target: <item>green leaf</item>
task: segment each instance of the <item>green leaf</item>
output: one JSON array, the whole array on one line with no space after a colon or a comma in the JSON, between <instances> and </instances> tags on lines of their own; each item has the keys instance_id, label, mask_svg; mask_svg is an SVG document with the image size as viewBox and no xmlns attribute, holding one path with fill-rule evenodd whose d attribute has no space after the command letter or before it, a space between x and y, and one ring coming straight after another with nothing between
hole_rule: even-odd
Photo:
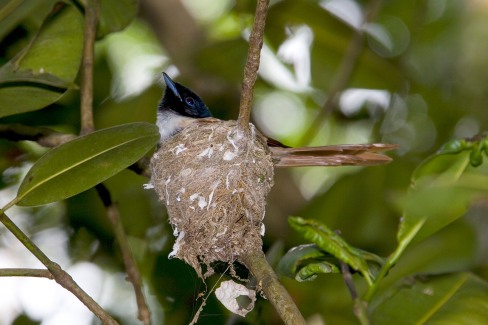
<instances>
[{"instance_id":1,"label":"green leaf","mask_svg":"<svg viewBox=\"0 0 488 325\"><path fill-rule=\"evenodd\" d=\"M305 238L313 242L321 249L329 253L342 261L361 273L367 282L371 285L375 270L370 269L368 265L367 260L373 261L378 264L383 264L383 260L379 257L373 254L360 250L349 245L344 239L321 223L313 220L290 216L288 220L290 226L298 232Z\"/></svg>"},{"instance_id":2,"label":"green leaf","mask_svg":"<svg viewBox=\"0 0 488 325\"><path fill-rule=\"evenodd\" d=\"M57 0L45 0L41 1L37 0L2 0L0 3L0 21L2 22L0 25L0 39L2 39L16 27L21 22L31 15L44 15L52 6Z\"/></svg>"},{"instance_id":3,"label":"green leaf","mask_svg":"<svg viewBox=\"0 0 488 325\"><path fill-rule=\"evenodd\" d=\"M402 284L383 297L382 302L375 309L372 314L372 323L377 325L388 324L408 325L413 324L467 324L472 325L485 324L488 317L488 283L469 273L454 274L417 278L413 285Z\"/></svg>"},{"instance_id":4,"label":"green leaf","mask_svg":"<svg viewBox=\"0 0 488 325\"><path fill-rule=\"evenodd\" d=\"M157 127L153 124L138 122L118 126L97 131L64 144L49 151L37 161L25 177L18 191L17 197L18 205L27 206L33 206L45 204L67 198L84 191L109 178L134 163L158 142L160 136Z\"/></svg>"},{"instance_id":5,"label":"green leaf","mask_svg":"<svg viewBox=\"0 0 488 325\"><path fill-rule=\"evenodd\" d=\"M23 83L35 83L49 87L65 89L70 88L76 88L75 84L67 81L55 75L43 71L39 72L31 70L17 70L10 61L0 68L0 87L2 84Z\"/></svg>"},{"instance_id":6,"label":"green leaf","mask_svg":"<svg viewBox=\"0 0 488 325\"><path fill-rule=\"evenodd\" d=\"M0 117L31 111L46 107L59 99L68 88L72 86L80 65L82 53L83 27L83 20L80 12L73 6L58 3L43 23L39 32L29 44L15 57L0 69Z\"/></svg>"},{"instance_id":7,"label":"green leaf","mask_svg":"<svg viewBox=\"0 0 488 325\"><path fill-rule=\"evenodd\" d=\"M440 153L429 157L418 166L413 173L411 183L411 188L432 187L439 185L450 185L456 182L459 177L460 177L467 167L469 163L469 151L464 150L454 153Z\"/></svg>"},{"instance_id":8,"label":"green leaf","mask_svg":"<svg viewBox=\"0 0 488 325\"><path fill-rule=\"evenodd\" d=\"M486 194L486 187L479 183L471 173L466 173L470 160L470 150L463 150L456 153L440 153L429 158L414 171L411 183L411 188L407 196L400 201L404 211L404 215L397 236L399 242L419 241L436 232L464 215L472 201Z\"/></svg>"},{"instance_id":9,"label":"green leaf","mask_svg":"<svg viewBox=\"0 0 488 325\"><path fill-rule=\"evenodd\" d=\"M100 2L100 16L97 37L100 38L110 33L119 31L128 26L137 15L138 7L138 0L104 0Z\"/></svg>"},{"instance_id":10,"label":"green leaf","mask_svg":"<svg viewBox=\"0 0 488 325\"><path fill-rule=\"evenodd\" d=\"M289 250L281 259L277 266L277 274L293 278L300 282L314 280L318 274L331 273L340 273L340 264L339 260L330 254L322 250L316 244L308 244L295 247Z\"/></svg>"}]
</instances>

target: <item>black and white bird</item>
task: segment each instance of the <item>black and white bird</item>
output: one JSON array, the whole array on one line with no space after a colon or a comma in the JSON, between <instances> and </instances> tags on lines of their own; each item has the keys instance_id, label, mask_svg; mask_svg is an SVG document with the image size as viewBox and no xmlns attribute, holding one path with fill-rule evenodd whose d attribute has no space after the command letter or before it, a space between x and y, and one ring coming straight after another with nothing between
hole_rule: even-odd
<instances>
[{"instance_id":1,"label":"black and white bird","mask_svg":"<svg viewBox=\"0 0 488 325\"><path fill-rule=\"evenodd\" d=\"M390 162L391 158L378 152L396 149L397 145L379 143L371 144L354 144L308 147L291 148L271 138L266 138L272 154L275 167L316 166L327 166L362 165L366 166L384 164ZM211 123L218 120L212 117L210 111L201 98L188 88L172 80L167 74L163 72L163 77L167 86L163 97L158 107L157 116L157 124L161 137L161 143L193 123Z\"/></svg>"}]
</instances>

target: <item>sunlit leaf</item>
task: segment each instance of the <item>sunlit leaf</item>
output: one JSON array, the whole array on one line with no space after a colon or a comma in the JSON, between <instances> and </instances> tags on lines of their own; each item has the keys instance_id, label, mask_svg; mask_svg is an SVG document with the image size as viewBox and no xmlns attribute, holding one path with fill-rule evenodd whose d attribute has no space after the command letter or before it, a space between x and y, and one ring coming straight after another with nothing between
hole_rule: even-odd
<instances>
[{"instance_id":1,"label":"sunlit leaf","mask_svg":"<svg viewBox=\"0 0 488 325\"><path fill-rule=\"evenodd\" d=\"M339 260L330 254L322 250L315 244L299 245L291 249L283 256L277 266L277 274L287 276L293 278L300 282L305 281L311 281L315 279L318 274L333 273L340 273L340 264Z\"/></svg>"},{"instance_id":2,"label":"sunlit leaf","mask_svg":"<svg viewBox=\"0 0 488 325\"><path fill-rule=\"evenodd\" d=\"M488 317L488 283L469 273L455 274L417 278L414 283L409 285L405 282L386 294L383 298L383 302L376 307L372 314L372 323L377 325L388 324L467 324L472 325L485 324Z\"/></svg>"},{"instance_id":3,"label":"sunlit leaf","mask_svg":"<svg viewBox=\"0 0 488 325\"><path fill-rule=\"evenodd\" d=\"M139 122L114 127L97 131L69 142L49 151L37 161L25 177L19 189L17 196L19 200L18 205L29 206L41 205L71 197L94 186L119 172L135 162L159 141L159 133L156 126L148 123Z\"/></svg>"}]
</instances>

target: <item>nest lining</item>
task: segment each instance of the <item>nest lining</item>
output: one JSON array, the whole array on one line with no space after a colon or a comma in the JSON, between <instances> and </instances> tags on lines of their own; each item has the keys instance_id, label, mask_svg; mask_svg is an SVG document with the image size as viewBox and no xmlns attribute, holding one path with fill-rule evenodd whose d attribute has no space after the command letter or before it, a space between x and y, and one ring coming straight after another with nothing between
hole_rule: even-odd
<instances>
[{"instance_id":1,"label":"nest lining","mask_svg":"<svg viewBox=\"0 0 488 325\"><path fill-rule=\"evenodd\" d=\"M177 240L170 255L181 259L192 266L200 277L206 277L212 274L213 270L210 264L217 261L232 263L246 252L262 249L261 235L263 227L262 221L265 211L266 196L273 185L273 165L270 152L265 140L251 124L250 137L239 136L235 121L215 121L211 123L195 123L164 142L151 160L152 183L161 200L167 207L170 222ZM201 263L205 264L207 271L202 275Z\"/></svg>"}]
</instances>

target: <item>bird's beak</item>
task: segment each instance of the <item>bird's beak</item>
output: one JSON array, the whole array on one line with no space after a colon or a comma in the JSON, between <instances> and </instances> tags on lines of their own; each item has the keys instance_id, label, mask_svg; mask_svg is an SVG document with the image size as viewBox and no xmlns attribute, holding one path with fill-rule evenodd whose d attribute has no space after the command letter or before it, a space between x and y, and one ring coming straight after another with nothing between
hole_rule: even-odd
<instances>
[{"instance_id":1,"label":"bird's beak","mask_svg":"<svg viewBox=\"0 0 488 325\"><path fill-rule=\"evenodd\" d=\"M174 94L177 97L182 101L182 99L177 89L176 88L174 81L165 73L163 71L163 77L165 82L167 86Z\"/></svg>"}]
</instances>

